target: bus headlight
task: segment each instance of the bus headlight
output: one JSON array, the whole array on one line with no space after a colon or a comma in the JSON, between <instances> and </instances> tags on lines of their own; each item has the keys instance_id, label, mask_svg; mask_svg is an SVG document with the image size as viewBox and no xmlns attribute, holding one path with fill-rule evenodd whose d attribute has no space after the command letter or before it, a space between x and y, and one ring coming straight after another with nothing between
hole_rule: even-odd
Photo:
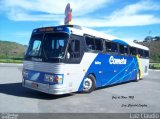
<instances>
[{"instance_id":1,"label":"bus headlight","mask_svg":"<svg viewBox=\"0 0 160 119\"><path fill-rule=\"evenodd\" d=\"M45 81L49 82L53 82L54 76L52 75L45 74Z\"/></svg>"},{"instance_id":2,"label":"bus headlight","mask_svg":"<svg viewBox=\"0 0 160 119\"><path fill-rule=\"evenodd\" d=\"M45 74L45 81L50 82L52 82L58 84L62 84L63 80L63 76L59 74L49 75L50 74Z\"/></svg>"}]
</instances>

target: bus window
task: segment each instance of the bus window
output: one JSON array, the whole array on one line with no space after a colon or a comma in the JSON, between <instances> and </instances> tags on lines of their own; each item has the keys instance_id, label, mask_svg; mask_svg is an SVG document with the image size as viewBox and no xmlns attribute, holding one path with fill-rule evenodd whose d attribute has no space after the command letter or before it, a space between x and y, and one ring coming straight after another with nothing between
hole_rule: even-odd
<instances>
[{"instance_id":1,"label":"bus window","mask_svg":"<svg viewBox=\"0 0 160 119\"><path fill-rule=\"evenodd\" d=\"M140 56L143 57L143 50L140 49L139 52L140 50Z\"/></svg>"},{"instance_id":2,"label":"bus window","mask_svg":"<svg viewBox=\"0 0 160 119\"><path fill-rule=\"evenodd\" d=\"M116 43L112 43L111 50L112 52L117 53L118 53L117 44Z\"/></svg>"},{"instance_id":3,"label":"bus window","mask_svg":"<svg viewBox=\"0 0 160 119\"><path fill-rule=\"evenodd\" d=\"M103 50L103 43L102 39L97 39L99 38L95 39L95 47L96 49L94 50L101 51Z\"/></svg>"},{"instance_id":4,"label":"bus window","mask_svg":"<svg viewBox=\"0 0 160 119\"><path fill-rule=\"evenodd\" d=\"M136 55L136 52L135 54L136 50L136 49L132 47L128 48L130 49L130 55Z\"/></svg>"},{"instance_id":5,"label":"bus window","mask_svg":"<svg viewBox=\"0 0 160 119\"><path fill-rule=\"evenodd\" d=\"M66 45L68 37L68 35L63 33L47 33L44 38L43 46L45 54L47 58L47 59L58 58L63 58L65 54Z\"/></svg>"},{"instance_id":6,"label":"bus window","mask_svg":"<svg viewBox=\"0 0 160 119\"><path fill-rule=\"evenodd\" d=\"M143 50L139 49L137 49L137 52L140 57L143 57L144 55Z\"/></svg>"},{"instance_id":7,"label":"bus window","mask_svg":"<svg viewBox=\"0 0 160 119\"><path fill-rule=\"evenodd\" d=\"M119 45L119 48L120 54L124 54L124 46L123 45Z\"/></svg>"},{"instance_id":8,"label":"bus window","mask_svg":"<svg viewBox=\"0 0 160 119\"><path fill-rule=\"evenodd\" d=\"M79 40L75 40L75 52L80 52L80 41Z\"/></svg>"},{"instance_id":9,"label":"bus window","mask_svg":"<svg viewBox=\"0 0 160 119\"><path fill-rule=\"evenodd\" d=\"M129 54L128 50L128 46L124 46L124 53L125 55Z\"/></svg>"},{"instance_id":10,"label":"bus window","mask_svg":"<svg viewBox=\"0 0 160 119\"><path fill-rule=\"evenodd\" d=\"M144 51L144 56L145 58L149 58L149 51L144 50L146 51Z\"/></svg>"},{"instance_id":11,"label":"bus window","mask_svg":"<svg viewBox=\"0 0 160 119\"><path fill-rule=\"evenodd\" d=\"M137 49L137 53L140 57L140 49Z\"/></svg>"},{"instance_id":12,"label":"bus window","mask_svg":"<svg viewBox=\"0 0 160 119\"><path fill-rule=\"evenodd\" d=\"M138 49L136 48L134 48L134 55L137 55L138 53Z\"/></svg>"},{"instance_id":13,"label":"bus window","mask_svg":"<svg viewBox=\"0 0 160 119\"><path fill-rule=\"evenodd\" d=\"M68 51L70 56L70 58L79 58L80 56L80 41L78 40L71 40L71 42L70 42Z\"/></svg>"},{"instance_id":14,"label":"bus window","mask_svg":"<svg viewBox=\"0 0 160 119\"><path fill-rule=\"evenodd\" d=\"M41 45L41 41L40 40L36 40L33 42L33 46L32 49L29 53L30 56L40 56L41 54L41 50L40 49Z\"/></svg>"},{"instance_id":15,"label":"bus window","mask_svg":"<svg viewBox=\"0 0 160 119\"><path fill-rule=\"evenodd\" d=\"M127 55L128 53L128 47L123 45L119 45L120 54L124 54Z\"/></svg>"},{"instance_id":16,"label":"bus window","mask_svg":"<svg viewBox=\"0 0 160 119\"><path fill-rule=\"evenodd\" d=\"M111 52L112 44L111 42L107 41L105 41L105 45L106 49L107 52Z\"/></svg>"},{"instance_id":17,"label":"bus window","mask_svg":"<svg viewBox=\"0 0 160 119\"><path fill-rule=\"evenodd\" d=\"M95 50L94 39L95 38L87 37L85 38L86 42L87 48L91 50Z\"/></svg>"}]
</instances>

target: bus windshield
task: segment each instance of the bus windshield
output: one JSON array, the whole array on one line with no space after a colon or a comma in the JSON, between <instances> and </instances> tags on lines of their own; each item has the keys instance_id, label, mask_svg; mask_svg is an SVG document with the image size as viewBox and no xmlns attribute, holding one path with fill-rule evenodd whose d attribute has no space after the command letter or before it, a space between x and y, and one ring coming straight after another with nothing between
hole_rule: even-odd
<instances>
[{"instance_id":1,"label":"bus windshield","mask_svg":"<svg viewBox=\"0 0 160 119\"><path fill-rule=\"evenodd\" d=\"M66 48L67 40L69 37L70 36L66 33L48 33L44 34L38 34L32 35L29 45L28 50L26 54L26 57L44 58L48 59L55 58L62 58L64 57Z\"/></svg>"}]
</instances>

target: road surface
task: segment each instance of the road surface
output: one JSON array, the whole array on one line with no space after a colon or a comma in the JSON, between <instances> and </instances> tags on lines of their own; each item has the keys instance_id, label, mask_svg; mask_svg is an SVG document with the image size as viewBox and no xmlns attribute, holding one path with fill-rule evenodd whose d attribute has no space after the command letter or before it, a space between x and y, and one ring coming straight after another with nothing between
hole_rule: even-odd
<instances>
[{"instance_id":1,"label":"road surface","mask_svg":"<svg viewBox=\"0 0 160 119\"><path fill-rule=\"evenodd\" d=\"M76 93L59 96L51 95L39 92L24 88L21 86L22 74L21 76L22 66L20 65L12 65L0 64L0 111L1 113L5 112L18 113L71 113L126 113L139 112L137 113L144 112L160 112L160 106L159 102L160 98L160 71L150 70L148 76L142 80L138 82L132 82L126 83L119 85L108 87L96 90L90 94L86 94Z\"/></svg>"}]
</instances>

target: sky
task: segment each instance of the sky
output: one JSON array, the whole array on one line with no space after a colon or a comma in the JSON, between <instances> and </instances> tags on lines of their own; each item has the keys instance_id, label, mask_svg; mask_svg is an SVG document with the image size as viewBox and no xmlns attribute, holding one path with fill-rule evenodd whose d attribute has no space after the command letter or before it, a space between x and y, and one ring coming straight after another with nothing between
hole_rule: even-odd
<instances>
[{"instance_id":1,"label":"sky","mask_svg":"<svg viewBox=\"0 0 160 119\"><path fill-rule=\"evenodd\" d=\"M125 40L134 40L143 41L146 36L160 36L160 0L0 0L0 40L11 41L20 43L26 45L28 44L31 34L32 30L39 27L63 25L65 15L64 14L65 8L68 2L71 4L73 20L73 24L87 27L107 34L110 34Z\"/></svg>"}]
</instances>

